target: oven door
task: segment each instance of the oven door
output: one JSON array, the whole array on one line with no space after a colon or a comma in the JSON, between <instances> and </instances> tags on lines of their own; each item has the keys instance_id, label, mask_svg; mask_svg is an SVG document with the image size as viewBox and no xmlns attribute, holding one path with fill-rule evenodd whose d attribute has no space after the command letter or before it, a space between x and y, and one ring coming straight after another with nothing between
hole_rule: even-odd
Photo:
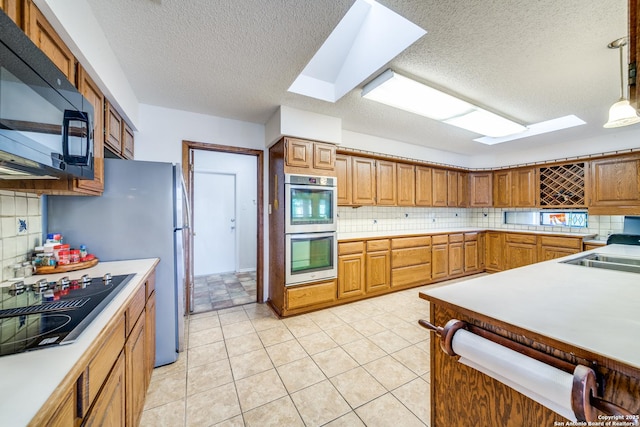
<instances>
[{"instance_id":1,"label":"oven door","mask_svg":"<svg viewBox=\"0 0 640 427\"><path fill-rule=\"evenodd\" d=\"M285 280L287 286L307 282L311 282L334 279L337 277L337 234L334 232L326 233L287 234L285 237L286 241L285 256L285 267L286 269Z\"/></svg>"},{"instance_id":2,"label":"oven door","mask_svg":"<svg viewBox=\"0 0 640 427\"><path fill-rule=\"evenodd\" d=\"M308 185L285 184L285 233L307 233L336 231L337 227L336 215L337 213L337 198L336 187Z\"/></svg>"}]
</instances>

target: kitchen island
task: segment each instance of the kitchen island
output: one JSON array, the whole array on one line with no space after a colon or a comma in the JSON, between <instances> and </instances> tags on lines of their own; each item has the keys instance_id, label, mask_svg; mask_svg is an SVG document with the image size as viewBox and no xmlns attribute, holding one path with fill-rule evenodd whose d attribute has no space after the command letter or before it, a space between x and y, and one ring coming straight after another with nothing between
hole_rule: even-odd
<instances>
[{"instance_id":1,"label":"kitchen island","mask_svg":"<svg viewBox=\"0 0 640 427\"><path fill-rule=\"evenodd\" d=\"M155 291L154 273L158 258L100 263L94 267L80 271L29 277L25 282L30 284L44 277L49 281L55 281L64 276L74 278L86 274L92 277L100 277L107 273L118 275L135 274L132 278L102 310L73 343L0 357L0 409L2 426L49 425L76 425L80 422L101 424L104 419L113 415L124 424L136 424L143 405L155 351Z\"/></svg>"},{"instance_id":2,"label":"kitchen island","mask_svg":"<svg viewBox=\"0 0 640 427\"><path fill-rule=\"evenodd\" d=\"M592 368L596 374L599 396L636 414L640 413L640 300L640 274L567 264L561 261L582 257L584 253L548 261L421 292L420 297L430 301L430 323L442 327L451 319L459 319L471 325L541 352L573 366L580 364ZM431 426L474 425L479 426L566 425L567 419L488 376L460 363L440 349L440 339L432 338L431 343ZM610 245L589 252L640 258L640 246Z\"/></svg>"}]
</instances>

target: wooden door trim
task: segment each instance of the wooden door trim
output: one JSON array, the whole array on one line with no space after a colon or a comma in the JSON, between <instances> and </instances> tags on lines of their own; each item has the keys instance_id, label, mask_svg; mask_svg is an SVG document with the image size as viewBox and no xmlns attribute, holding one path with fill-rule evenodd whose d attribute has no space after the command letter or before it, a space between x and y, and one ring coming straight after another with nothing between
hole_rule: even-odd
<instances>
[{"instance_id":1,"label":"wooden door trim","mask_svg":"<svg viewBox=\"0 0 640 427\"><path fill-rule=\"evenodd\" d=\"M258 240L257 249L256 286L256 303L264 303L264 205L264 151L260 150L238 147L183 140L182 143L182 168L189 199L192 207L193 205L193 174L190 168L192 156L189 154L196 150L213 151L217 152L255 156L257 163L257 233ZM187 265L185 266L188 278L190 278L193 267L193 262L192 251L193 242L189 233L187 246L185 249L186 253ZM187 313L190 312L190 301L187 297ZM193 208L191 214L190 223L193 224Z\"/></svg>"}]
</instances>

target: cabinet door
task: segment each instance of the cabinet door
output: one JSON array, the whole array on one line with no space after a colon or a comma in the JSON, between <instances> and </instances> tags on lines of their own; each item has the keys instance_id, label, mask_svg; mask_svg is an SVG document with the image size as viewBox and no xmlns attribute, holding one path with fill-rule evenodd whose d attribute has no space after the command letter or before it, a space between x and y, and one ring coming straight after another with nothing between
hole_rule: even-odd
<instances>
[{"instance_id":1,"label":"cabinet door","mask_svg":"<svg viewBox=\"0 0 640 427\"><path fill-rule=\"evenodd\" d=\"M449 256L449 275L451 276L461 274L464 272L464 244L461 242L457 243L453 243L449 244L448 248Z\"/></svg>"},{"instance_id":2,"label":"cabinet door","mask_svg":"<svg viewBox=\"0 0 640 427\"><path fill-rule=\"evenodd\" d=\"M610 207L631 206L635 206L640 205L640 158L637 154L632 156L613 158L609 159L595 160L591 162L591 194L592 194L590 206L606 206Z\"/></svg>"},{"instance_id":3,"label":"cabinet door","mask_svg":"<svg viewBox=\"0 0 640 427\"><path fill-rule=\"evenodd\" d=\"M102 193L104 186L104 96L98 87L86 72L82 66L78 66L78 89L90 103L94 110L94 180L77 180L77 187Z\"/></svg>"},{"instance_id":4,"label":"cabinet door","mask_svg":"<svg viewBox=\"0 0 640 427\"><path fill-rule=\"evenodd\" d=\"M148 388L151 378L155 363L156 333L156 295L154 291L148 298L145 309L145 348L146 354L145 369L146 389Z\"/></svg>"},{"instance_id":5,"label":"cabinet door","mask_svg":"<svg viewBox=\"0 0 640 427\"><path fill-rule=\"evenodd\" d=\"M314 169L318 169L329 170L333 171L335 166L336 151L336 147L332 144L323 143L315 142L313 145L313 165Z\"/></svg>"},{"instance_id":6,"label":"cabinet door","mask_svg":"<svg viewBox=\"0 0 640 427\"><path fill-rule=\"evenodd\" d=\"M335 164L335 169L337 180L337 201L338 205L351 205L352 201L352 182L351 161L351 157L343 155L336 155Z\"/></svg>"},{"instance_id":7,"label":"cabinet door","mask_svg":"<svg viewBox=\"0 0 640 427\"><path fill-rule=\"evenodd\" d=\"M470 190L469 207L492 207L492 181L493 174L490 172L480 172L478 173L473 173L469 174L469 182Z\"/></svg>"},{"instance_id":8,"label":"cabinet door","mask_svg":"<svg viewBox=\"0 0 640 427\"><path fill-rule=\"evenodd\" d=\"M125 159L134 160L134 134L132 129L128 126L126 122L123 121L123 127L122 125L123 130L122 139L122 154Z\"/></svg>"},{"instance_id":9,"label":"cabinet door","mask_svg":"<svg viewBox=\"0 0 640 427\"><path fill-rule=\"evenodd\" d=\"M366 253L366 293L388 289L390 285L390 258L389 251L383 251L379 252Z\"/></svg>"},{"instance_id":10,"label":"cabinet door","mask_svg":"<svg viewBox=\"0 0 640 427\"><path fill-rule=\"evenodd\" d=\"M462 172L458 172L457 189L457 194L458 200L457 207L469 207L469 174Z\"/></svg>"},{"instance_id":11,"label":"cabinet door","mask_svg":"<svg viewBox=\"0 0 640 427\"><path fill-rule=\"evenodd\" d=\"M447 206L448 187L447 171L440 169L433 169L432 172L432 206L445 207Z\"/></svg>"},{"instance_id":12,"label":"cabinet door","mask_svg":"<svg viewBox=\"0 0 640 427\"><path fill-rule=\"evenodd\" d=\"M377 193L376 197L377 205L386 205L393 206L397 205L397 180L396 182L397 174L396 162L384 161L378 160L376 163L376 168L377 174L376 178L377 186Z\"/></svg>"},{"instance_id":13,"label":"cabinet door","mask_svg":"<svg viewBox=\"0 0 640 427\"><path fill-rule=\"evenodd\" d=\"M365 291L364 254L343 255L338 257L338 299L363 295Z\"/></svg>"},{"instance_id":14,"label":"cabinet door","mask_svg":"<svg viewBox=\"0 0 640 427\"><path fill-rule=\"evenodd\" d=\"M467 273L477 271L480 267L479 258L478 241L468 241L464 243L464 272Z\"/></svg>"},{"instance_id":15,"label":"cabinet door","mask_svg":"<svg viewBox=\"0 0 640 427\"><path fill-rule=\"evenodd\" d=\"M503 253L504 237L502 233L496 232L487 232L486 237L486 253L485 266L487 270L498 271L503 271Z\"/></svg>"},{"instance_id":16,"label":"cabinet door","mask_svg":"<svg viewBox=\"0 0 640 427\"><path fill-rule=\"evenodd\" d=\"M353 184L352 191L352 203L355 205L374 205L376 198L376 173L375 160L367 158L352 157L352 180Z\"/></svg>"},{"instance_id":17,"label":"cabinet door","mask_svg":"<svg viewBox=\"0 0 640 427\"><path fill-rule=\"evenodd\" d=\"M512 206L517 207L536 207L536 197L538 185L537 184L535 169L533 168L529 168L527 169L517 169L512 172L512 186L513 190L512 195Z\"/></svg>"},{"instance_id":18,"label":"cabinet door","mask_svg":"<svg viewBox=\"0 0 640 427\"><path fill-rule=\"evenodd\" d=\"M432 279L439 279L447 277L449 274L449 265L448 246L449 245L445 244L432 245Z\"/></svg>"},{"instance_id":19,"label":"cabinet door","mask_svg":"<svg viewBox=\"0 0 640 427\"><path fill-rule=\"evenodd\" d=\"M146 368L147 362L145 348L145 315L143 312L138 319L126 342L125 349L126 366L125 370L127 410L127 424L132 426L138 425L143 408L146 394Z\"/></svg>"},{"instance_id":20,"label":"cabinet door","mask_svg":"<svg viewBox=\"0 0 640 427\"><path fill-rule=\"evenodd\" d=\"M397 167L397 206L416 206L416 179L415 166L398 162Z\"/></svg>"},{"instance_id":21,"label":"cabinet door","mask_svg":"<svg viewBox=\"0 0 640 427\"><path fill-rule=\"evenodd\" d=\"M537 262L536 250L536 246L522 243L506 242L506 253L507 269L517 268L523 266L529 265Z\"/></svg>"},{"instance_id":22,"label":"cabinet door","mask_svg":"<svg viewBox=\"0 0 640 427\"><path fill-rule=\"evenodd\" d=\"M58 407L58 409L51 419L48 420L47 427L63 427L74 426L76 419L76 395L75 388L73 388L62 401L62 402Z\"/></svg>"},{"instance_id":23,"label":"cabinet door","mask_svg":"<svg viewBox=\"0 0 640 427\"><path fill-rule=\"evenodd\" d=\"M93 405L83 424L88 427L95 426L126 426L125 397L125 356L123 351L116 362Z\"/></svg>"},{"instance_id":24,"label":"cabinet door","mask_svg":"<svg viewBox=\"0 0 640 427\"><path fill-rule=\"evenodd\" d=\"M311 168L312 164L312 142L297 139L287 138L285 139L286 149L286 164L291 167L306 168Z\"/></svg>"},{"instance_id":25,"label":"cabinet door","mask_svg":"<svg viewBox=\"0 0 640 427\"><path fill-rule=\"evenodd\" d=\"M432 169L427 167L417 166L415 171L416 193L416 206L433 206L433 190Z\"/></svg>"},{"instance_id":26,"label":"cabinet door","mask_svg":"<svg viewBox=\"0 0 640 427\"><path fill-rule=\"evenodd\" d=\"M22 27L22 22L21 6L22 0L0 0L0 9L2 9L18 26Z\"/></svg>"},{"instance_id":27,"label":"cabinet door","mask_svg":"<svg viewBox=\"0 0 640 427\"><path fill-rule=\"evenodd\" d=\"M454 207L458 205L458 172L452 171L446 171L447 181L447 206Z\"/></svg>"},{"instance_id":28,"label":"cabinet door","mask_svg":"<svg viewBox=\"0 0 640 427\"><path fill-rule=\"evenodd\" d=\"M120 115L113 107L110 102L106 101L105 112L105 145L109 147L116 155L121 156L122 150L123 121Z\"/></svg>"},{"instance_id":29,"label":"cabinet door","mask_svg":"<svg viewBox=\"0 0 640 427\"><path fill-rule=\"evenodd\" d=\"M545 261L563 257L566 256L575 254L580 252L580 249L558 247L542 246L540 250L540 261Z\"/></svg>"},{"instance_id":30,"label":"cabinet door","mask_svg":"<svg viewBox=\"0 0 640 427\"><path fill-rule=\"evenodd\" d=\"M498 171L493 173L493 202L495 207L512 207L511 195L512 191L511 172L509 171Z\"/></svg>"},{"instance_id":31,"label":"cabinet door","mask_svg":"<svg viewBox=\"0 0 640 427\"><path fill-rule=\"evenodd\" d=\"M24 18L25 32L34 43L63 73L72 84L76 85L76 61L71 51L65 44L52 27L44 16L31 0L23 2L24 8Z\"/></svg>"},{"instance_id":32,"label":"cabinet door","mask_svg":"<svg viewBox=\"0 0 640 427\"><path fill-rule=\"evenodd\" d=\"M486 232L482 232L478 234L478 245L477 249L478 257L478 269L482 271L486 266Z\"/></svg>"}]
</instances>

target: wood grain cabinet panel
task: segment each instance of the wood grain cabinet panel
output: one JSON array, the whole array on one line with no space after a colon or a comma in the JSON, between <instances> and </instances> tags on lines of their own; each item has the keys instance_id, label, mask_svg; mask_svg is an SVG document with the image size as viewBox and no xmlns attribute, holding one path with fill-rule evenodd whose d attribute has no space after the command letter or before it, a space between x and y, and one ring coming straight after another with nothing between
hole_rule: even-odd
<instances>
[{"instance_id":1,"label":"wood grain cabinet panel","mask_svg":"<svg viewBox=\"0 0 640 427\"><path fill-rule=\"evenodd\" d=\"M123 126L122 131L123 132L122 139L122 154L125 159L134 160L134 135L133 131L126 122L123 122Z\"/></svg>"},{"instance_id":2,"label":"wood grain cabinet panel","mask_svg":"<svg viewBox=\"0 0 640 427\"><path fill-rule=\"evenodd\" d=\"M22 0L0 0L0 7L20 28L23 25L22 20Z\"/></svg>"},{"instance_id":3,"label":"wood grain cabinet panel","mask_svg":"<svg viewBox=\"0 0 640 427\"><path fill-rule=\"evenodd\" d=\"M119 113L118 113L110 102L106 101L105 112L105 145L109 147L116 155L121 156L122 147L123 121Z\"/></svg>"},{"instance_id":4,"label":"wood grain cabinet panel","mask_svg":"<svg viewBox=\"0 0 640 427\"><path fill-rule=\"evenodd\" d=\"M124 352L121 352L106 380L92 408L88 414L83 424L88 427L109 426L125 426L127 421L126 412L126 394L125 371L125 357Z\"/></svg>"},{"instance_id":5,"label":"wood grain cabinet panel","mask_svg":"<svg viewBox=\"0 0 640 427\"><path fill-rule=\"evenodd\" d=\"M540 236L539 238L540 248L538 256L538 261L545 261L562 257L569 255L575 254L582 251L582 238L549 236Z\"/></svg>"},{"instance_id":6,"label":"wood grain cabinet panel","mask_svg":"<svg viewBox=\"0 0 640 427\"><path fill-rule=\"evenodd\" d=\"M104 106L105 98L101 91L82 66L78 65L78 90L90 103L94 110L94 180L77 180L77 187L100 193L104 190Z\"/></svg>"},{"instance_id":7,"label":"wood grain cabinet panel","mask_svg":"<svg viewBox=\"0 0 640 427\"><path fill-rule=\"evenodd\" d=\"M156 295L154 291L148 298L145 310L145 347L146 351L145 370L145 375L146 383L145 390L148 388L151 378L155 363L156 331Z\"/></svg>"},{"instance_id":8,"label":"wood grain cabinet panel","mask_svg":"<svg viewBox=\"0 0 640 427\"><path fill-rule=\"evenodd\" d=\"M365 267L366 273L366 285L365 287L366 293L370 293L379 291L386 290L390 287L391 277L391 266L389 249L385 251L367 252L366 255L366 263Z\"/></svg>"},{"instance_id":9,"label":"wood grain cabinet panel","mask_svg":"<svg viewBox=\"0 0 640 427\"><path fill-rule=\"evenodd\" d=\"M523 243L511 242L507 240L505 244L506 252L507 269L511 269L536 263L537 261L537 249L535 245Z\"/></svg>"},{"instance_id":10,"label":"wood grain cabinet panel","mask_svg":"<svg viewBox=\"0 0 640 427\"><path fill-rule=\"evenodd\" d=\"M286 288L286 308L289 310L294 310L329 303L336 301L337 291L336 280L325 282Z\"/></svg>"},{"instance_id":11,"label":"wood grain cabinet panel","mask_svg":"<svg viewBox=\"0 0 640 427\"><path fill-rule=\"evenodd\" d=\"M431 236L417 236L391 239L391 288L405 287L428 283L431 281Z\"/></svg>"},{"instance_id":12,"label":"wood grain cabinet panel","mask_svg":"<svg viewBox=\"0 0 640 427\"><path fill-rule=\"evenodd\" d=\"M358 254L342 255L338 256L338 299L342 299L359 296L365 294L365 257L363 252Z\"/></svg>"},{"instance_id":13,"label":"wood grain cabinet panel","mask_svg":"<svg viewBox=\"0 0 640 427\"><path fill-rule=\"evenodd\" d=\"M458 180L459 176L458 172L452 171L446 171L447 183L447 206L453 207L458 206Z\"/></svg>"},{"instance_id":14,"label":"wood grain cabinet panel","mask_svg":"<svg viewBox=\"0 0 640 427\"><path fill-rule=\"evenodd\" d=\"M376 169L375 160L367 158L352 157L352 181L353 185L352 190L352 203L355 205L375 205L376 201Z\"/></svg>"},{"instance_id":15,"label":"wood grain cabinet panel","mask_svg":"<svg viewBox=\"0 0 640 427\"><path fill-rule=\"evenodd\" d=\"M377 186L376 201L377 205L384 205L393 206L397 205L397 164L394 162L377 160L376 163L376 180Z\"/></svg>"},{"instance_id":16,"label":"wood grain cabinet panel","mask_svg":"<svg viewBox=\"0 0 640 427\"><path fill-rule=\"evenodd\" d=\"M492 231L486 233L486 251L485 268L489 271L495 272L504 270L503 256L504 237L502 232L490 232Z\"/></svg>"},{"instance_id":17,"label":"wood grain cabinet panel","mask_svg":"<svg viewBox=\"0 0 640 427\"><path fill-rule=\"evenodd\" d=\"M462 234L449 235L448 256L449 254L449 276L453 276L460 275L464 273L464 267L465 263L464 256L465 248Z\"/></svg>"},{"instance_id":18,"label":"wood grain cabinet panel","mask_svg":"<svg viewBox=\"0 0 640 427\"><path fill-rule=\"evenodd\" d=\"M335 161L335 169L337 180L337 204L347 206L352 204L352 182L351 157L345 155L337 154Z\"/></svg>"},{"instance_id":19,"label":"wood grain cabinet panel","mask_svg":"<svg viewBox=\"0 0 640 427\"><path fill-rule=\"evenodd\" d=\"M493 202L492 191L493 174L490 172L481 172L477 173L469 173L469 185L470 189L469 206L472 207L491 207Z\"/></svg>"},{"instance_id":20,"label":"wood grain cabinet panel","mask_svg":"<svg viewBox=\"0 0 640 427\"><path fill-rule=\"evenodd\" d=\"M141 314L128 337L125 347L125 353L126 365L125 369L126 391L127 424L133 426L138 425L141 417L145 399L147 387L146 374L147 367L146 352L146 336L145 332L146 328L145 315Z\"/></svg>"},{"instance_id":21,"label":"wood grain cabinet panel","mask_svg":"<svg viewBox=\"0 0 640 427\"><path fill-rule=\"evenodd\" d=\"M464 238L464 273L471 273L475 272L480 271L479 241L480 239L478 233L465 233Z\"/></svg>"},{"instance_id":22,"label":"wood grain cabinet panel","mask_svg":"<svg viewBox=\"0 0 640 427\"><path fill-rule=\"evenodd\" d=\"M299 168L311 168L312 164L312 142L308 141L290 138L285 138L286 154L286 162L287 166Z\"/></svg>"},{"instance_id":23,"label":"wood grain cabinet panel","mask_svg":"<svg viewBox=\"0 0 640 427\"><path fill-rule=\"evenodd\" d=\"M416 177L415 176L416 190L416 198L415 202L417 206L433 206L433 187L432 168L417 166L415 171Z\"/></svg>"},{"instance_id":24,"label":"wood grain cabinet panel","mask_svg":"<svg viewBox=\"0 0 640 427\"><path fill-rule=\"evenodd\" d=\"M76 389L74 388L69 391L62 401L53 417L46 423L47 427L66 427L75 425L76 421Z\"/></svg>"},{"instance_id":25,"label":"wood grain cabinet panel","mask_svg":"<svg viewBox=\"0 0 640 427\"><path fill-rule=\"evenodd\" d=\"M493 172L493 203L494 207L512 207L511 195L512 193L511 172L507 170L502 170Z\"/></svg>"},{"instance_id":26,"label":"wood grain cabinet panel","mask_svg":"<svg viewBox=\"0 0 640 427\"><path fill-rule=\"evenodd\" d=\"M399 163L397 165L397 206L416 206L416 179L415 166L407 164Z\"/></svg>"},{"instance_id":27,"label":"wood grain cabinet panel","mask_svg":"<svg viewBox=\"0 0 640 427\"><path fill-rule=\"evenodd\" d=\"M458 200L457 207L469 207L469 174L465 172L458 172L458 181L457 196Z\"/></svg>"},{"instance_id":28,"label":"wood grain cabinet panel","mask_svg":"<svg viewBox=\"0 0 640 427\"><path fill-rule=\"evenodd\" d=\"M609 212L614 214L626 207L630 207L635 208L640 206L640 155L627 156L597 160L591 161L591 201L589 207L603 207L610 208ZM635 209L635 211L621 213L640 214L640 209Z\"/></svg>"},{"instance_id":29,"label":"wood grain cabinet panel","mask_svg":"<svg viewBox=\"0 0 640 427\"><path fill-rule=\"evenodd\" d=\"M447 171L442 169L432 169L432 206L442 207L446 207L448 202L448 182ZM457 192L457 186L456 189Z\"/></svg>"},{"instance_id":30,"label":"wood grain cabinet panel","mask_svg":"<svg viewBox=\"0 0 640 427\"><path fill-rule=\"evenodd\" d=\"M432 279L436 280L441 279L448 277L449 273L449 261L448 244L433 244L432 249Z\"/></svg>"},{"instance_id":31,"label":"wood grain cabinet panel","mask_svg":"<svg viewBox=\"0 0 640 427\"><path fill-rule=\"evenodd\" d=\"M511 201L513 207L536 207L537 196L539 192L538 188L537 177L535 168L527 168L525 169L517 169L512 171L512 192Z\"/></svg>"},{"instance_id":32,"label":"wood grain cabinet panel","mask_svg":"<svg viewBox=\"0 0 640 427\"><path fill-rule=\"evenodd\" d=\"M332 171L335 169L336 147L332 144L328 144L324 143L314 142L313 149L313 165L314 169L322 169Z\"/></svg>"}]
</instances>

